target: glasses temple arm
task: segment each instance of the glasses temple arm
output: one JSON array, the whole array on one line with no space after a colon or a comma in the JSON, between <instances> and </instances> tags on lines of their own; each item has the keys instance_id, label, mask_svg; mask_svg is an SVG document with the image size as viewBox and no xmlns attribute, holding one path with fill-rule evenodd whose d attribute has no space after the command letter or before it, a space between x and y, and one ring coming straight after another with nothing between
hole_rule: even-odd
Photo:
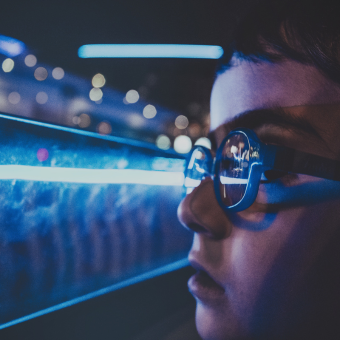
<instances>
[{"instance_id":1,"label":"glasses temple arm","mask_svg":"<svg viewBox=\"0 0 340 340\"><path fill-rule=\"evenodd\" d=\"M300 174L304 174L331 180L340 181L340 162L338 161L311 154L289 148L270 145L266 145L265 155L263 161L263 165L265 168Z\"/></svg>"}]
</instances>

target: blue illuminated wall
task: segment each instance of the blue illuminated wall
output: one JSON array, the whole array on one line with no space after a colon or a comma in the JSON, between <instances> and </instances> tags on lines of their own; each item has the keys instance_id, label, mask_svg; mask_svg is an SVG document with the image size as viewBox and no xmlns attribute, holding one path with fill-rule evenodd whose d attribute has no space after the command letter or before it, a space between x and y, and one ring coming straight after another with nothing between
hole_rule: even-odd
<instances>
[{"instance_id":1,"label":"blue illuminated wall","mask_svg":"<svg viewBox=\"0 0 340 340\"><path fill-rule=\"evenodd\" d=\"M177 206L182 196L182 187L178 185L108 184L75 183L21 180L13 178L0 181L0 278L1 282L0 299L0 325L19 318L105 288L185 258L191 243L191 234L180 226L176 217ZM13 120L2 117L0 121L0 175L4 165L22 165L43 168L57 167L99 169L129 169L180 173L183 169L183 159L173 153L168 153L141 145L118 142L113 138L98 138ZM48 151L41 158L38 153L41 149Z\"/></svg>"}]
</instances>

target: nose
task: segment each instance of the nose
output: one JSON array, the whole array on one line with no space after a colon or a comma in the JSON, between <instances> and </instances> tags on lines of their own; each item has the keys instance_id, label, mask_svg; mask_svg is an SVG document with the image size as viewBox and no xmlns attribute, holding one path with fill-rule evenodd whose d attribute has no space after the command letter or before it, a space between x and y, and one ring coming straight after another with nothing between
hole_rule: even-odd
<instances>
[{"instance_id":1,"label":"nose","mask_svg":"<svg viewBox=\"0 0 340 340\"><path fill-rule=\"evenodd\" d=\"M198 187L197 187L181 201L177 212L179 220L183 226L197 233L201 233L213 239L222 239L227 237L231 234L232 225L226 214L219 205L216 198L212 179L206 178L201 183Z\"/></svg>"}]
</instances>

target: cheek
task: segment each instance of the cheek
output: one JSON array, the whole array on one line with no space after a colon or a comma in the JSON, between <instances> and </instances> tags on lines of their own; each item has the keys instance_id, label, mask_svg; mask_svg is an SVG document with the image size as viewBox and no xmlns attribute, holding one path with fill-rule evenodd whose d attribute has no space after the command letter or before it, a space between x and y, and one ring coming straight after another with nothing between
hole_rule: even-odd
<instances>
[{"instance_id":1,"label":"cheek","mask_svg":"<svg viewBox=\"0 0 340 340\"><path fill-rule=\"evenodd\" d=\"M242 319L247 318L251 320L258 311L259 298L269 304L271 300L276 301L284 296L289 300L289 293L303 282L305 274L315 261L338 226L339 214L333 214L338 211L340 206L338 202L334 202L305 208L299 208L281 212L276 215L269 228L259 231L251 231L243 228L241 223L233 227L233 231L228 242L228 257L224 258L225 266L228 270L224 275L227 287L230 287L229 298L230 308Z\"/></svg>"}]
</instances>

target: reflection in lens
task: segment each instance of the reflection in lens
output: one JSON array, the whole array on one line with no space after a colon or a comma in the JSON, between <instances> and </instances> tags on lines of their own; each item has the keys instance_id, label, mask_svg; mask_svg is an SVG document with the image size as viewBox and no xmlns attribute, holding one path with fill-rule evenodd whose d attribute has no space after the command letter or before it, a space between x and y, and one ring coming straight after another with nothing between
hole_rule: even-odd
<instances>
[{"instance_id":1,"label":"reflection in lens","mask_svg":"<svg viewBox=\"0 0 340 340\"><path fill-rule=\"evenodd\" d=\"M205 177L209 175L210 169L209 159L204 148L198 146L193 152L189 160L187 167L185 182L185 186L188 188L194 188L198 186Z\"/></svg>"},{"instance_id":2,"label":"reflection in lens","mask_svg":"<svg viewBox=\"0 0 340 340\"><path fill-rule=\"evenodd\" d=\"M219 164L220 193L222 201L226 206L233 206L241 201L245 193L248 181L249 169L249 147L250 149L248 138L242 133L232 134L226 142L224 146Z\"/></svg>"}]
</instances>

